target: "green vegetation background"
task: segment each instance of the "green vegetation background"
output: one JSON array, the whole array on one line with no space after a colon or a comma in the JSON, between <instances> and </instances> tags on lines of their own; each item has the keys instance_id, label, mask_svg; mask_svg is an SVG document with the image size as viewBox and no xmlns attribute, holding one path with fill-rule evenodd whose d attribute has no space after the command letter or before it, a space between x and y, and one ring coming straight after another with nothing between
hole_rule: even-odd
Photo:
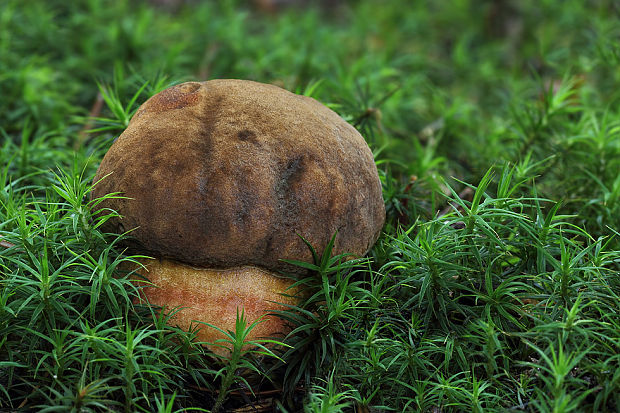
<instances>
[{"instance_id":1,"label":"green vegetation background","mask_svg":"<svg viewBox=\"0 0 620 413\"><path fill-rule=\"evenodd\" d=\"M397 1L342 1L271 9L243 1L199 2L0 0L0 410L21 408L42 411L175 411L183 409L230 410L252 405L268 409L319 411L618 411L620 407L620 241L620 6L613 0L521 1L448 0L436 2ZM118 266L134 259L115 246L121 238L98 230L107 216L94 216L98 203L87 196L98 163L140 103L156 92L179 81L238 77L271 83L312 96L333 108L360 131L373 149L383 184L388 219L383 234L367 260L343 263L318 250L313 276L299 282L313 294L297 308L282 314L298 327L284 351L262 355L240 351L234 363L217 359L185 333L165 324L164 316L132 302L137 292ZM241 344L244 325L229 340Z\"/></svg>"}]
</instances>

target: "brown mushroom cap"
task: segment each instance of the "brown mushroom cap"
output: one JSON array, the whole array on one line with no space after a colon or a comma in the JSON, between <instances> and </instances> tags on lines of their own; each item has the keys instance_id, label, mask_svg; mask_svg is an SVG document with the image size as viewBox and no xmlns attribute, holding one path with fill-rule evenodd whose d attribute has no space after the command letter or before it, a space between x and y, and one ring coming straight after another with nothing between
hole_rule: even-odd
<instances>
[{"instance_id":1,"label":"brown mushroom cap","mask_svg":"<svg viewBox=\"0 0 620 413\"><path fill-rule=\"evenodd\" d=\"M377 239L384 221L385 213L380 183L372 153L361 135L333 111L313 99L291 93L278 87L244 80L212 80L205 82L190 82L171 87L152 97L139 108L127 128L106 153L94 181L102 179L93 190L94 198L113 192L122 192L126 199L108 199L100 205L118 211L124 218L108 220L105 229L116 233L136 228L131 234L139 250L162 258L170 258L195 266L217 268L251 265L274 271L294 269L279 259L312 260L311 253L298 235L308 240L320 253L337 231L334 253L365 254Z\"/></svg>"}]
</instances>

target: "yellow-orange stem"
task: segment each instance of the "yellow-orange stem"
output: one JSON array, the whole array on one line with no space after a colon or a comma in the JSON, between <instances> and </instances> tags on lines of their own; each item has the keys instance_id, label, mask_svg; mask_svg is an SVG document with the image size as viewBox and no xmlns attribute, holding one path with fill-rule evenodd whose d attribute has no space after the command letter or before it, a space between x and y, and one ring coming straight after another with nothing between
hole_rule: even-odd
<instances>
[{"instance_id":1,"label":"yellow-orange stem","mask_svg":"<svg viewBox=\"0 0 620 413\"><path fill-rule=\"evenodd\" d=\"M192 267L170 260L142 260L148 271L140 269L139 273L150 281L153 286L142 283L144 296L150 304L165 307L167 312L176 307L183 307L172 318L173 323L186 330L193 326L201 327L197 335L198 340L211 343L224 337L223 333L204 325L196 324L195 320L215 325L224 330L234 331L237 317L237 309L244 311L247 322L251 323L263 316L263 321L254 328L248 338L277 337L281 338L291 330L283 320L276 316L266 314L285 307L276 303L295 304L295 299L281 294L291 293L286 290L292 285L293 281L256 267L248 266L225 269L209 269ZM214 346L208 346L213 352L226 356L229 350Z\"/></svg>"}]
</instances>

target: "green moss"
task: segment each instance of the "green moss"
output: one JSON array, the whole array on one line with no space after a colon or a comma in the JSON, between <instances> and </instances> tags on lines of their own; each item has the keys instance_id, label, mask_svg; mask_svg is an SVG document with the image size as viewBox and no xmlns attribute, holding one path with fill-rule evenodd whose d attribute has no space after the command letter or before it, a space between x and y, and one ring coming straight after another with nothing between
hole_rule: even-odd
<instances>
[{"instance_id":1,"label":"green moss","mask_svg":"<svg viewBox=\"0 0 620 413\"><path fill-rule=\"evenodd\" d=\"M0 1L0 409L26 408L43 411L174 411L191 408L230 410L254 400L292 411L338 411L352 408L436 411L615 411L620 407L619 374L620 166L620 25L615 1L497 1L469 0L424 2L374 0L285 8L271 14L248 2L180 2L174 7L154 6L150 1ZM361 131L373 149L382 180L387 211L385 231L366 261L341 263L315 251L314 276L300 282L309 293L302 307L281 314L298 328L279 358L253 358L250 352L236 362L253 372L236 370L191 341L192 334L167 325L165 315L134 304L136 293L122 262L134 260L119 246L121 237L99 231L106 214L95 215L99 203L89 197L92 178L101 158L141 102L172 83L215 78L241 78L274 83L323 101Z\"/></svg>"}]
</instances>

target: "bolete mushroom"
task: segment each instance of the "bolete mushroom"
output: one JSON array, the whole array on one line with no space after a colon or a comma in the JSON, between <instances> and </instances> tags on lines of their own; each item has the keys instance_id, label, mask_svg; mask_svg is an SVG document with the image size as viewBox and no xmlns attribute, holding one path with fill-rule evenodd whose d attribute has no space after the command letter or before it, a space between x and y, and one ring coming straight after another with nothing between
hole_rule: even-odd
<instances>
[{"instance_id":1,"label":"bolete mushroom","mask_svg":"<svg viewBox=\"0 0 620 413\"><path fill-rule=\"evenodd\" d=\"M125 197L106 199L100 206L115 210L123 217L107 220L106 231L121 232L132 229L130 247L158 259L146 262L148 273L143 273L157 287L147 287L143 291L151 304L183 308L172 318L181 328L188 328L193 320L208 322L225 330L233 330L239 307L250 322L280 307L273 302L287 302L281 295L293 281L279 276L280 272L299 273L300 269L286 263L281 259L312 261L311 253L301 236L321 252L336 232L334 253L366 254L378 237L385 217L380 181L371 151L361 135L333 111L311 98L294 94L275 86L241 80L213 80L205 82L188 82L171 87L151 97L136 112L128 126L105 155L95 177L94 197L120 191ZM251 338L286 333L287 327L279 317L270 316L254 330ZM198 333L199 340L211 342L222 336L216 330L204 327Z\"/></svg>"}]
</instances>

